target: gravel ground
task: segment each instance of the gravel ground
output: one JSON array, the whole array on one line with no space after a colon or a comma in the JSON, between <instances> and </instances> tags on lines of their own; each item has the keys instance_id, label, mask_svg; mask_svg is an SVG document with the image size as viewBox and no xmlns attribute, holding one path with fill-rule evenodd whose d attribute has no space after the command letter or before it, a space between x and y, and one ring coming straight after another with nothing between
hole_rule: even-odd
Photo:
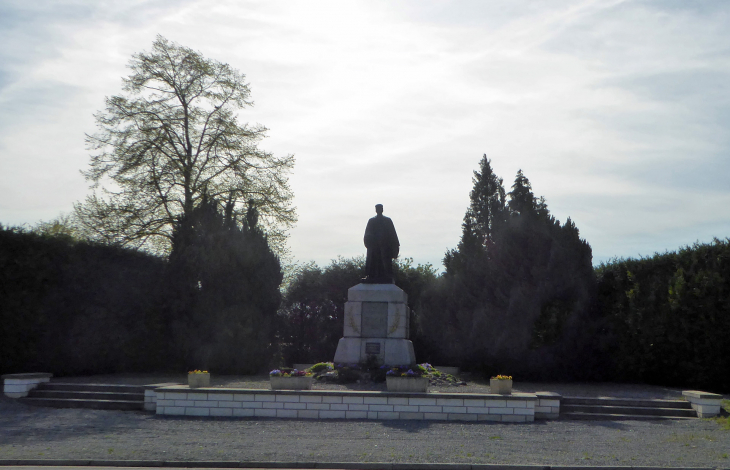
<instances>
[{"instance_id":1,"label":"gravel ground","mask_svg":"<svg viewBox=\"0 0 730 470\"><path fill-rule=\"evenodd\" d=\"M408 421L375 421L194 418L166 417L140 412L40 408L25 405L3 396L0 400L0 459L79 459L196 461L201 460L251 461L449 463L539 464L548 465L695 466L730 468L730 432L714 420L656 421L579 421L563 420L543 421L527 424L416 422ZM541 390L554 391L567 396L595 396L673 398L682 395L677 389L626 384L538 384L516 383L515 390L527 392ZM147 384L166 382L183 382L186 376L126 376L116 375L54 379L59 382ZM212 385L247 388L267 388L267 377L213 377ZM440 387L434 391L486 392L485 385L477 381L465 387ZM356 388L328 384L327 388Z\"/></svg>"}]
</instances>

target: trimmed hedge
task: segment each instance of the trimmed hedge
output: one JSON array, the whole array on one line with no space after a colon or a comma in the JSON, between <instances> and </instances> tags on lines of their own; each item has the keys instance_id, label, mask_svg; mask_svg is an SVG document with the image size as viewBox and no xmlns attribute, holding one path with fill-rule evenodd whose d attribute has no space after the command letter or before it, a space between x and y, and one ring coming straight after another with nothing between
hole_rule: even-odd
<instances>
[{"instance_id":1,"label":"trimmed hedge","mask_svg":"<svg viewBox=\"0 0 730 470\"><path fill-rule=\"evenodd\" d=\"M150 370L157 367L159 358L154 349L161 324L153 307L154 297L161 281L164 265L164 260L146 254L130 250L75 241L68 237L52 237L0 227L0 355L0 372L7 373L35 371L48 371L58 375Z\"/></svg>"},{"instance_id":2,"label":"trimmed hedge","mask_svg":"<svg viewBox=\"0 0 730 470\"><path fill-rule=\"evenodd\" d=\"M608 332L610 348L605 351L612 364L613 380L640 382L730 392L730 239L716 240L710 244L699 244L647 258L622 260L601 264L596 271L598 279L598 298L600 313L610 327Z\"/></svg>"}]
</instances>

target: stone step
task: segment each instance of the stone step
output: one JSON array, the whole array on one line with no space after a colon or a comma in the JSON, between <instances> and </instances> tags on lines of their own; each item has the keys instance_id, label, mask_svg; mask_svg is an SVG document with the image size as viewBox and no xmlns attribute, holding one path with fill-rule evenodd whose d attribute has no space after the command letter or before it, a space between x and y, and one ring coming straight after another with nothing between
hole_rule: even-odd
<instances>
[{"instance_id":1,"label":"stone step","mask_svg":"<svg viewBox=\"0 0 730 470\"><path fill-rule=\"evenodd\" d=\"M686 420L697 419L697 417L687 417L667 416L651 415L629 414L597 413L571 412L563 412L561 408L560 419L585 420L670 420Z\"/></svg>"},{"instance_id":2,"label":"stone step","mask_svg":"<svg viewBox=\"0 0 730 470\"><path fill-rule=\"evenodd\" d=\"M79 408L117 410L139 410L144 409L144 387L133 385L105 384L89 384L54 382L46 382L38 385L36 389L30 390L27 397L18 400L29 405L62 408Z\"/></svg>"},{"instance_id":3,"label":"stone step","mask_svg":"<svg viewBox=\"0 0 730 470\"><path fill-rule=\"evenodd\" d=\"M144 393L134 393L87 391L46 390L42 389L35 389L28 392L28 396L32 398L68 399L97 400L110 400L133 401L144 401Z\"/></svg>"},{"instance_id":4,"label":"stone step","mask_svg":"<svg viewBox=\"0 0 730 470\"><path fill-rule=\"evenodd\" d=\"M633 398L621 398L599 397L563 397L561 401L561 406L566 405L579 405L602 406L624 406L649 408L651 407L662 408L693 409L688 401L682 400L647 399Z\"/></svg>"},{"instance_id":5,"label":"stone step","mask_svg":"<svg viewBox=\"0 0 730 470\"><path fill-rule=\"evenodd\" d=\"M560 417L566 419L601 420L610 420L633 419L639 420L662 419L697 419L697 414L689 402L682 400L671 400L627 398L593 397L565 397L561 400Z\"/></svg>"},{"instance_id":6,"label":"stone step","mask_svg":"<svg viewBox=\"0 0 730 470\"><path fill-rule=\"evenodd\" d=\"M84 392L106 392L129 393L138 393L144 395L144 387L136 385L106 384L86 384L74 383L52 382L46 382L38 385L37 390L77 391Z\"/></svg>"},{"instance_id":7,"label":"stone step","mask_svg":"<svg viewBox=\"0 0 730 470\"><path fill-rule=\"evenodd\" d=\"M568 413L579 413L598 414L652 416L697 418L696 411L692 409L676 408L643 407L639 406L621 406L599 405L561 405L561 412Z\"/></svg>"},{"instance_id":8,"label":"stone step","mask_svg":"<svg viewBox=\"0 0 730 470\"><path fill-rule=\"evenodd\" d=\"M42 398L25 397L17 399L21 402L29 405L59 408L80 408L93 409L116 410L142 410L144 406L144 401L118 400L75 399L63 398Z\"/></svg>"}]
</instances>

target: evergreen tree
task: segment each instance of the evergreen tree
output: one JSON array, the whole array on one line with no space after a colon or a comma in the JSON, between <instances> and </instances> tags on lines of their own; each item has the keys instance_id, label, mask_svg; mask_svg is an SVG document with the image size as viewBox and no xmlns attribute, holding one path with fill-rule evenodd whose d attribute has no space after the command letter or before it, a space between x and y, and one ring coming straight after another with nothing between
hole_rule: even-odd
<instances>
[{"instance_id":1,"label":"evergreen tree","mask_svg":"<svg viewBox=\"0 0 730 470\"><path fill-rule=\"evenodd\" d=\"M536 200L529 181L524 175L521 169L519 169L517 174L509 196L508 207L512 215L524 215L536 213L537 207ZM544 199L542 203L544 206Z\"/></svg>"},{"instance_id":2,"label":"evergreen tree","mask_svg":"<svg viewBox=\"0 0 730 470\"><path fill-rule=\"evenodd\" d=\"M175 227L168 277L171 293L167 296L171 327L176 344L174 353L185 367L212 369L220 372L255 373L266 367L274 351L276 314L281 299L279 289L283 277L279 261L270 248L266 238L256 224L256 208L250 203L246 221L240 229L230 209L232 202L228 200L222 215L217 201L205 194L189 216L182 216Z\"/></svg>"},{"instance_id":3,"label":"evergreen tree","mask_svg":"<svg viewBox=\"0 0 730 470\"><path fill-rule=\"evenodd\" d=\"M470 206L465 216L465 225L468 221L470 227L478 241L485 247L493 242L493 234L505 219L505 191L503 185L503 180L495 175L491 167L491 162L484 153L480 163L479 171L475 171L472 180L473 188L470 194Z\"/></svg>"},{"instance_id":4,"label":"evergreen tree","mask_svg":"<svg viewBox=\"0 0 730 470\"><path fill-rule=\"evenodd\" d=\"M576 350L585 350L587 343L581 343L577 325L591 308L593 296L593 278L590 246L580 238L576 227L570 219L563 226L551 216L544 198L535 198L530 183L521 170L517 174L505 208L502 181L493 174L489 160L484 157L473 180L474 187L470 195L471 204L464 219L462 238L456 249L448 251L444 259L446 273L424 299L419 333L432 361L449 361L467 368L483 370L488 373L498 373L500 368L537 378L560 371L565 375L581 368L578 361L573 371L564 368L573 358Z\"/></svg>"},{"instance_id":5,"label":"evergreen tree","mask_svg":"<svg viewBox=\"0 0 730 470\"><path fill-rule=\"evenodd\" d=\"M466 264L472 264L475 259L484 256L494 241L494 233L506 218L505 191L503 185L503 180L495 175L491 167L491 163L485 153L479 163L479 170L473 172L472 182L474 187L470 193L470 205L465 214L462 225L462 236L456 250L450 250L445 254L444 263L447 273L467 269Z\"/></svg>"}]
</instances>

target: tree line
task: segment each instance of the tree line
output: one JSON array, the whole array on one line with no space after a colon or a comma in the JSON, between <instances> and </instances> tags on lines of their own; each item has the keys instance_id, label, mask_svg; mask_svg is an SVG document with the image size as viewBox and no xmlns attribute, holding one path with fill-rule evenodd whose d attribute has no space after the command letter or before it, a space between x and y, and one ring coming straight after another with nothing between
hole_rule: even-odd
<instances>
[{"instance_id":1,"label":"tree line","mask_svg":"<svg viewBox=\"0 0 730 470\"><path fill-rule=\"evenodd\" d=\"M258 373L268 366L276 350L277 314L281 298L279 287L283 278L280 261L270 248L266 237L258 226L255 208L251 207L242 226L237 224L231 211L224 213L212 197L204 196L192 212L175 222L172 233L172 252L167 259L137 250L78 240L68 236L44 235L0 226L0 370L4 373L34 370L49 371L59 375L122 372L182 371L194 369L214 370L220 373Z\"/></svg>"}]
</instances>

